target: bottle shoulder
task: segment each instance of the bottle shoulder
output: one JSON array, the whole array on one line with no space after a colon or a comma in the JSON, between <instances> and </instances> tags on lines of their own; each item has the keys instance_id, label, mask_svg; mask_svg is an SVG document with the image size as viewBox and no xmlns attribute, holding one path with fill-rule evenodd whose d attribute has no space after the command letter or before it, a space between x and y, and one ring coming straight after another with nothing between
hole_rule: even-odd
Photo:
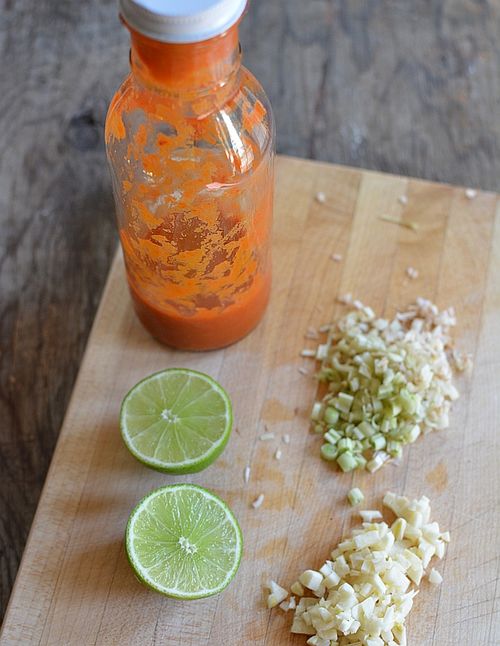
<instances>
[{"instance_id":1,"label":"bottle shoulder","mask_svg":"<svg viewBox=\"0 0 500 646\"><path fill-rule=\"evenodd\" d=\"M108 112L114 112L118 110L129 110L148 105L153 116L158 116L155 106L163 108L170 104L172 109L176 109L175 102L170 101L168 92L162 92L145 86L138 82L132 73L129 73L116 91L110 103ZM228 104L232 103L239 95L253 95L262 100L266 107L271 112L269 100L262 86L258 80L248 68L240 65L238 83L235 84L235 90L228 95L225 100L215 107L212 112L223 109ZM189 110L177 105L178 112L185 112L187 117L191 114Z\"/></svg>"},{"instance_id":2,"label":"bottle shoulder","mask_svg":"<svg viewBox=\"0 0 500 646\"><path fill-rule=\"evenodd\" d=\"M118 149L132 151L135 158L154 154L181 165L200 158L207 162L212 156L220 168L222 163L226 165L225 174L233 175L240 174L252 169L265 156L274 150L274 122L270 103L260 83L246 68L240 67L239 81L230 96L214 109L208 109L200 116L194 116L187 106L174 102L169 97L147 89L136 82L132 74L126 78L111 101L106 121L106 142L109 154Z\"/></svg>"},{"instance_id":3,"label":"bottle shoulder","mask_svg":"<svg viewBox=\"0 0 500 646\"><path fill-rule=\"evenodd\" d=\"M240 85L239 90L235 98L238 100L238 95L244 97L248 104L254 108L257 106L257 113L255 116L260 118L264 121L269 124L269 128L274 132L274 118L271 104L264 89L256 77L246 68L242 66L241 70L242 76L242 82Z\"/></svg>"}]
</instances>

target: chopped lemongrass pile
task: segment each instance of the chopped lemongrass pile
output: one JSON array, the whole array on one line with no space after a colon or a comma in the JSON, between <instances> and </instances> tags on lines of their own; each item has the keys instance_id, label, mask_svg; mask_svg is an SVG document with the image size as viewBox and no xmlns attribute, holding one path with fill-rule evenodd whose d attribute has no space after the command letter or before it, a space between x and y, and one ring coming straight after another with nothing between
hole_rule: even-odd
<instances>
[{"instance_id":1,"label":"chopped lemongrass pile","mask_svg":"<svg viewBox=\"0 0 500 646\"><path fill-rule=\"evenodd\" d=\"M436 306L426 299L420 298L405 311L396 314L393 320L377 318L372 310L358 301L353 302L353 309L331 327L327 342L318 346L315 357L323 362L317 378L328 386L328 390L322 401L313 404L311 418L314 430L322 434L325 442L321 448L321 456L328 461L335 461L344 472L359 468L373 472L392 459L401 457L403 446L414 442L423 433L448 428L451 402L459 396L452 382L453 369L464 370L471 362L451 349L450 329L457 323L453 309L439 312Z\"/></svg>"},{"instance_id":2,"label":"chopped lemongrass pile","mask_svg":"<svg viewBox=\"0 0 500 646\"><path fill-rule=\"evenodd\" d=\"M406 646L405 620L411 609L421 581L433 556L443 558L449 538L449 532L441 532L438 523L429 521L431 511L428 499L424 496L418 500L410 500L388 492L384 498L384 505L392 510L398 518L390 526L385 522L365 522L333 550L330 558L317 570L306 570L291 587L291 592L301 598L298 602L285 602L286 590L273 582L269 583L270 594L266 598L267 607L277 606L276 600L280 599L282 610L295 610L291 632L310 636L306 643L312 646L345 646L349 644L361 646ZM442 580L441 575L432 567L428 576L430 582L437 586Z\"/></svg>"}]
</instances>

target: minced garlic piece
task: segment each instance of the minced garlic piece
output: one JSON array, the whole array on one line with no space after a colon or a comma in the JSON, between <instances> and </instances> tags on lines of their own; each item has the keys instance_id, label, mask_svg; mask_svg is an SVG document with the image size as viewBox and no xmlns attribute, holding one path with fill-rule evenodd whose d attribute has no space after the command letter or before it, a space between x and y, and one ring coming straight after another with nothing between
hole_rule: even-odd
<instances>
[{"instance_id":1,"label":"minced garlic piece","mask_svg":"<svg viewBox=\"0 0 500 646\"><path fill-rule=\"evenodd\" d=\"M296 600L294 596L291 596L290 599L279 604L279 607L286 612L290 610L295 610L297 605Z\"/></svg>"},{"instance_id":2,"label":"minced garlic piece","mask_svg":"<svg viewBox=\"0 0 500 646\"><path fill-rule=\"evenodd\" d=\"M252 507L255 509L256 509L260 508L264 501L264 494L261 493L252 503Z\"/></svg>"},{"instance_id":3,"label":"minced garlic piece","mask_svg":"<svg viewBox=\"0 0 500 646\"><path fill-rule=\"evenodd\" d=\"M270 580L265 587L270 591L266 598L266 604L268 608L272 608L278 605L282 602L287 598L289 594L287 590L280 586L274 581Z\"/></svg>"},{"instance_id":4,"label":"minced garlic piece","mask_svg":"<svg viewBox=\"0 0 500 646\"><path fill-rule=\"evenodd\" d=\"M428 579L431 584L435 585L439 585L442 583L443 579L442 575L436 570L437 569L432 568L429 574Z\"/></svg>"},{"instance_id":5,"label":"minced garlic piece","mask_svg":"<svg viewBox=\"0 0 500 646\"><path fill-rule=\"evenodd\" d=\"M321 573L313 570L306 570L299 578L299 582L304 586L308 588L313 591L318 590L323 581L323 577Z\"/></svg>"},{"instance_id":6,"label":"minced garlic piece","mask_svg":"<svg viewBox=\"0 0 500 646\"><path fill-rule=\"evenodd\" d=\"M303 596L305 592L304 588L302 585L299 581L295 581L291 586L291 592L298 596Z\"/></svg>"},{"instance_id":7,"label":"minced garlic piece","mask_svg":"<svg viewBox=\"0 0 500 646\"><path fill-rule=\"evenodd\" d=\"M364 522L372 523L373 521L382 519L382 515L380 511L376 510L363 510L359 512L359 514Z\"/></svg>"}]
</instances>

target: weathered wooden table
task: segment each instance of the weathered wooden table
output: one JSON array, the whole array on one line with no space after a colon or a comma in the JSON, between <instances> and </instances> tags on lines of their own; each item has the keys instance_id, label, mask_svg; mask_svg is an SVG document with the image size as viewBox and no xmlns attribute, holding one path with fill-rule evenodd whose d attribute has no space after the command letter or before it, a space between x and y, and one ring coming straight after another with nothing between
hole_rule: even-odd
<instances>
[{"instance_id":1,"label":"weathered wooden table","mask_svg":"<svg viewBox=\"0 0 500 646\"><path fill-rule=\"evenodd\" d=\"M128 37L118 22L115 0L69 0L65 2L5 0L0 9L0 220L0 419L0 610L5 607L116 242L110 185L104 158L102 130L108 102L128 68ZM314 0L254 0L241 28L244 59L264 85L274 105L278 127L278 147L281 152L495 190L500 189L500 133L498 117L500 98L500 47L500 4L491 0L430 0L422 4L406 0Z\"/></svg>"}]
</instances>

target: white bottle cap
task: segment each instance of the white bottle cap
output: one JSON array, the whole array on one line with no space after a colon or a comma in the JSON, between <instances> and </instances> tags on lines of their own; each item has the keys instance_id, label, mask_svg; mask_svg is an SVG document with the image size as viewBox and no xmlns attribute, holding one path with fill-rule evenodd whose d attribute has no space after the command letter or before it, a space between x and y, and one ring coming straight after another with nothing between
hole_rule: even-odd
<instances>
[{"instance_id":1,"label":"white bottle cap","mask_svg":"<svg viewBox=\"0 0 500 646\"><path fill-rule=\"evenodd\" d=\"M246 5L246 0L119 0L120 12L124 20L130 28L146 36L158 41L170 43L190 43L197 42L211 38L224 32L237 22L243 13Z\"/></svg>"}]
</instances>

